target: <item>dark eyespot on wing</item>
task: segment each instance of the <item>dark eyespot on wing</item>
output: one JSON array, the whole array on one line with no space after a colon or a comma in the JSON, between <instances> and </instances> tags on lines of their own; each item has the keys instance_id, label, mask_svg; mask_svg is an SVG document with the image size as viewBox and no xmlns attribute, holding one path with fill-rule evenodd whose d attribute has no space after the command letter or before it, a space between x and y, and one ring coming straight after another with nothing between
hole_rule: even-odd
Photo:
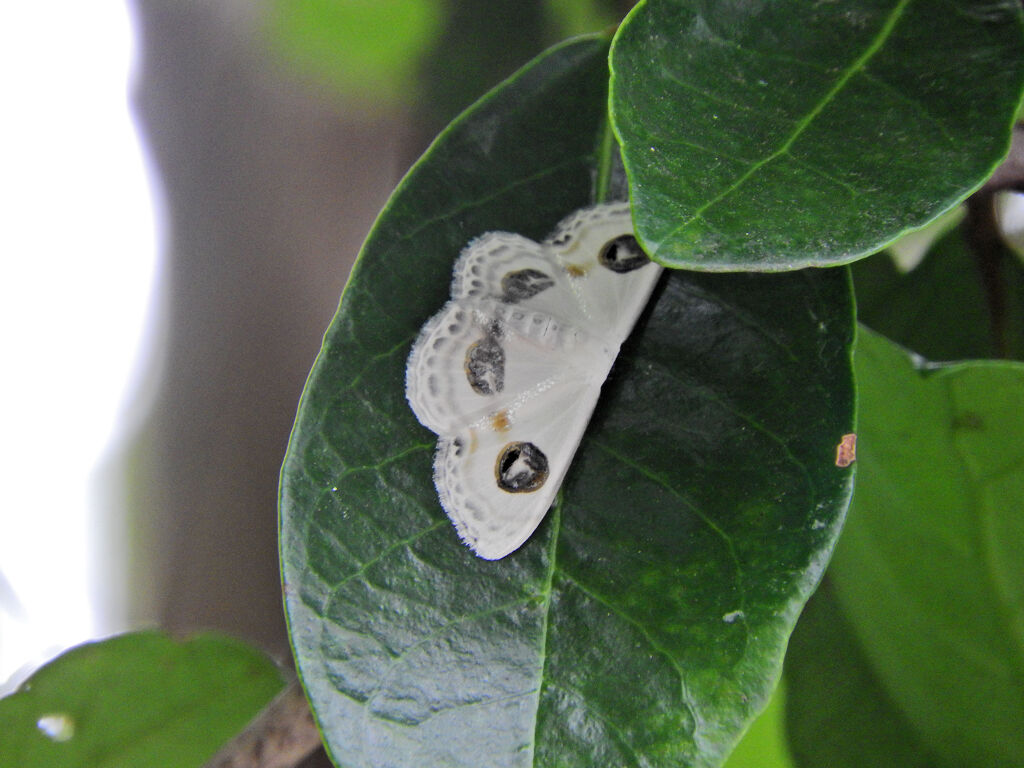
<instances>
[{"instance_id":1,"label":"dark eyespot on wing","mask_svg":"<svg viewBox=\"0 0 1024 768\"><path fill-rule=\"evenodd\" d=\"M543 486L549 476L549 465L545 454L534 444L529 442L519 441L508 443L498 455L495 466L495 474L498 487L506 492L515 493L533 492Z\"/></svg>"},{"instance_id":2,"label":"dark eyespot on wing","mask_svg":"<svg viewBox=\"0 0 1024 768\"><path fill-rule=\"evenodd\" d=\"M528 299L554 286L554 281L552 277L537 269L528 268L506 273L501 280L502 295L501 300L507 303L517 303Z\"/></svg>"},{"instance_id":3,"label":"dark eyespot on wing","mask_svg":"<svg viewBox=\"0 0 1024 768\"><path fill-rule=\"evenodd\" d=\"M633 235L625 234L611 240L603 246L599 254L599 262L607 268L617 273L626 273L640 268L649 263L649 259L641 248Z\"/></svg>"},{"instance_id":4,"label":"dark eyespot on wing","mask_svg":"<svg viewBox=\"0 0 1024 768\"><path fill-rule=\"evenodd\" d=\"M501 392L504 388L505 354L497 338L492 335L487 335L470 345L466 353L464 366L468 382L474 391L482 395L493 395Z\"/></svg>"}]
</instances>

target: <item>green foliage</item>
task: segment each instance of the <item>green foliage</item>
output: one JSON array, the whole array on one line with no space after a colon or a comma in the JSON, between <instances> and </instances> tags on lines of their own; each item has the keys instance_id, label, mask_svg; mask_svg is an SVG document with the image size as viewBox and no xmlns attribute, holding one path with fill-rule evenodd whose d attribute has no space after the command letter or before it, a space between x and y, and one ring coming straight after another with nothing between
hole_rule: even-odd
<instances>
[{"instance_id":1,"label":"green foliage","mask_svg":"<svg viewBox=\"0 0 1024 768\"><path fill-rule=\"evenodd\" d=\"M38 670L13 694L0 701L0 768L198 768L249 721L283 686L280 673L264 655L236 640L203 634L181 642L153 632L142 632L78 646Z\"/></svg>"},{"instance_id":2,"label":"green foliage","mask_svg":"<svg viewBox=\"0 0 1024 768\"><path fill-rule=\"evenodd\" d=\"M281 476L281 554L286 606L296 661L330 752L339 766L720 766L746 731L728 767L989 768L1024 764L1024 441L1024 365L980 360L943 365L924 361L1024 355L1024 269L1002 246L979 243L979 196L961 226L944 234L914 270L901 272L884 252L843 267L935 219L977 189L1004 154L1024 83L1024 38L1018 0L856 0L840 3L644 0L611 42L600 36L558 45L520 70L451 122L396 190L366 242L306 388ZM569 212L594 202L630 198L639 239L668 270L616 363L555 505L530 541L504 560L482 561L461 544L438 503L431 472L436 436L418 424L403 396L406 358L421 327L448 299L453 261L472 238L497 230L540 239ZM280 684L271 674L230 660L182 677L181 646L147 635L72 651L0 705L0 731L10 721L19 765L190 765L208 753ZM603 21L609 2L284 2L277 0L267 31L282 54L360 98L393 105L419 98L427 125L526 56L558 24L583 28ZM850 517L827 577L793 634L782 693L773 695L796 619L829 564L852 491L853 470L837 460L837 448L859 413L858 481ZM141 690L156 708L116 714L96 676L118 680L135 665L166 672ZM192 710L221 725L182 762L159 759L192 722L172 715ZM60 745L40 735L40 715L68 714L75 734ZM108 647L130 661L82 672L77 661ZM861 322L855 359L852 272Z\"/></svg>"},{"instance_id":3,"label":"green foliage","mask_svg":"<svg viewBox=\"0 0 1024 768\"><path fill-rule=\"evenodd\" d=\"M888 252L880 252L852 266L857 295L858 317L868 326L933 361L943 361L1002 356L1024 358L1024 265L1005 248L998 250L994 267L1005 300L1001 305L1004 316L1002 333L993 326L992 308L982 273L969 247L967 227L961 226L942 236L918 266L909 272L901 272Z\"/></svg>"},{"instance_id":4,"label":"green foliage","mask_svg":"<svg viewBox=\"0 0 1024 768\"><path fill-rule=\"evenodd\" d=\"M373 106L394 108L408 102L415 92L417 69L439 34L444 17L444 3L440 0L273 0L268 7L265 31L269 45L287 65L312 82L323 84L349 100Z\"/></svg>"},{"instance_id":5,"label":"green foliage","mask_svg":"<svg viewBox=\"0 0 1024 768\"><path fill-rule=\"evenodd\" d=\"M717 764L777 681L785 640L830 551L848 499L852 472L835 467L835 446L852 427L851 349L853 322L849 283L843 270L767 275L672 274L663 281L637 331L622 351L554 510L525 547L498 563L479 560L461 544L439 505L430 473L435 436L418 424L403 396L405 361L420 327L447 298L453 261L470 237L500 229L539 238L567 213L608 194L593 181L605 179L616 189L615 158L604 119L606 42L586 39L554 50L488 96L443 134L394 194L365 246L307 387L282 475L282 560L297 661L338 765L393 764L475 765L486 748L492 765Z\"/></svg>"},{"instance_id":6,"label":"green foliage","mask_svg":"<svg viewBox=\"0 0 1024 768\"><path fill-rule=\"evenodd\" d=\"M829 766L836 768L932 768L936 765L899 707L892 699L856 637L854 626L836 600L830 577L826 578L807 605L792 636L785 663L786 698L786 729L795 767L806 768Z\"/></svg>"},{"instance_id":7,"label":"green foliage","mask_svg":"<svg viewBox=\"0 0 1024 768\"><path fill-rule=\"evenodd\" d=\"M1019 102L1024 53L1018 0L915 3L905 0L864 0L854 3L739 3L716 0L645 0L628 16L616 38L612 58L612 116L630 176L636 228L649 253L664 264L700 270L783 270L848 262L870 253L956 204L983 181L1007 151L1010 119Z\"/></svg>"},{"instance_id":8,"label":"green foliage","mask_svg":"<svg viewBox=\"0 0 1024 768\"><path fill-rule=\"evenodd\" d=\"M815 5L646 0L628 17L611 48L611 124L607 123L606 41L591 38L555 48L487 95L446 130L397 189L366 243L305 392L282 476L282 563L296 659L337 765L407 764L512 766L661 765L717 766L749 726L729 766L1011 765L1024 751L1018 743L1022 569L1011 560L1021 512L1016 452L996 449L1013 438L1017 367L924 367L866 329L858 359L862 454L856 516L826 589L810 607L787 666L788 690L751 726L771 696L794 619L822 575L847 505L852 472L836 466L836 445L853 424L850 358L854 325L846 269L791 269L852 261L935 218L977 188L1005 152L1024 77L1021 13L1017 2L948 2L937 8L900 0ZM668 274L620 356L556 504L531 541L504 561L482 562L462 547L441 511L430 480L434 436L417 424L402 395L405 360L420 327L446 301L453 260L471 238L496 229L538 238L576 207L629 193L639 235L656 259L701 270ZM856 265L862 319L937 359L988 355L1020 344L1016 325L1003 335L991 318L992 281L966 277L975 254L955 230L912 273L899 273L884 254ZM998 270L1010 319L1019 311L1019 264L1004 262ZM962 677L939 662L953 652L963 654ZM705 274L733 269L787 274Z\"/></svg>"},{"instance_id":9,"label":"green foliage","mask_svg":"<svg viewBox=\"0 0 1024 768\"><path fill-rule=\"evenodd\" d=\"M859 384L860 436L859 478L848 525L830 571L836 596L865 655L885 690L942 766L1019 766L1024 749L1024 577L1020 553L1024 550L1024 440L1024 365L1013 362L980 361L939 366L925 364L878 335L863 331L855 358Z\"/></svg>"},{"instance_id":10,"label":"green foliage","mask_svg":"<svg viewBox=\"0 0 1024 768\"><path fill-rule=\"evenodd\" d=\"M787 741L785 728L786 684L784 679L778 686L763 712L751 725L749 729L725 763L723 768L793 768L794 764ZM797 632L802 625L798 623Z\"/></svg>"},{"instance_id":11,"label":"green foliage","mask_svg":"<svg viewBox=\"0 0 1024 768\"><path fill-rule=\"evenodd\" d=\"M419 127L434 128L429 137L493 84L514 71L543 47L566 37L602 31L618 22L614 0L363 0L273 0L267 6L263 32L269 50L288 72L337 96L348 106L356 105L371 113L415 106Z\"/></svg>"},{"instance_id":12,"label":"green foliage","mask_svg":"<svg viewBox=\"0 0 1024 768\"><path fill-rule=\"evenodd\" d=\"M594 33L613 26L619 20L615 14L616 6L614 0L547 0L546 5L547 11L557 25L557 30L562 37L568 37L590 33Z\"/></svg>"}]
</instances>

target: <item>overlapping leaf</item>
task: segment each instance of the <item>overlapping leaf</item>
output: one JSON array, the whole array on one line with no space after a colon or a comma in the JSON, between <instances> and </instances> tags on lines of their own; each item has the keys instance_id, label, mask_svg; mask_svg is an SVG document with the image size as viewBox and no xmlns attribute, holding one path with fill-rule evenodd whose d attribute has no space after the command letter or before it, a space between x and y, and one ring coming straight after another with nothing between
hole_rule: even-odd
<instances>
[{"instance_id":1,"label":"overlapping leaf","mask_svg":"<svg viewBox=\"0 0 1024 768\"><path fill-rule=\"evenodd\" d=\"M739 3L708 0L647 0L636 7L619 31L612 53L612 115L630 177L638 234L653 256L664 263L704 270L780 270L848 262L873 252L908 229L923 225L977 188L1005 153L1024 78L1024 51L1020 4L1015 0L946 0L939 2L888 0L809 4L800 0Z\"/></svg>"},{"instance_id":2,"label":"overlapping leaf","mask_svg":"<svg viewBox=\"0 0 1024 768\"><path fill-rule=\"evenodd\" d=\"M589 38L553 50L486 97L443 134L396 191L366 243L306 389L282 474L281 535L286 604L297 661L334 760L340 766L413 765L488 766L715 765L772 690L789 630L831 550L850 491L851 471L835 467L835 446L852 425L851 298L846 270L809 271L777 276L667 275L617 361L557 504L525 547L497 562L479 560L460 542L438 503L430 475L435 436L417 423L404 398L405 360L420 327L447 299L453 261L470 238L501 229L539 239L566 214L606 195L623 195L605 119L607 42Z\"/></svg>"}]
</instances>

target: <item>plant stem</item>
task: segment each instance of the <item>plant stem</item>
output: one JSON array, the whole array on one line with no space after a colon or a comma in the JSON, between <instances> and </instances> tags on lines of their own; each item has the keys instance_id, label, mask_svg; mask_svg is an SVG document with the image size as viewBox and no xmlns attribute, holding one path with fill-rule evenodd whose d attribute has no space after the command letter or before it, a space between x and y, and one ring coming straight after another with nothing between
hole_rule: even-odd
<instances>
[{"instance_id":1,"label":"plant stem","mask_svg":"<svg viewBox=\"0 0 1024 768\"><path fill-rule=\"evenodd\" d=\"M314 722L304 694L296 679L266 706L251 723L205 764L204 768L291 768L297 765L321 745L320 735Z\"/></svg>"}]
</instances>

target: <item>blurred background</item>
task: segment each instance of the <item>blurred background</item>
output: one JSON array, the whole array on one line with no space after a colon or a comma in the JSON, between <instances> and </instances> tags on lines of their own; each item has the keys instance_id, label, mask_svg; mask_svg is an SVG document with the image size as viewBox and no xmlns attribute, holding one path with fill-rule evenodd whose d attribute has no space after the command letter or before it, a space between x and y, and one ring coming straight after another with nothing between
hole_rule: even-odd
<instances>
[{"instance_id":1,"label":"blurred background","mask_svg":"<svg viewBox=\"0 0 1024 768\"><path fill-rule=\"evenodd\" d=\"M613 25L632 3L601 0L124 0L111 3L20 4L8 10L1 56L6 109L3 127L4 226L0 230L5 266L0 331L6 364L1 469L5 491L0 513L0 694L9 692L37 666L73 644L129 629L156 626L178 633L215 628L254 642L288 665L276 549L276 485L299 395L361 243L400 176L454 114L544 48L564 37Z\"/></svg>"}]
</instances>

